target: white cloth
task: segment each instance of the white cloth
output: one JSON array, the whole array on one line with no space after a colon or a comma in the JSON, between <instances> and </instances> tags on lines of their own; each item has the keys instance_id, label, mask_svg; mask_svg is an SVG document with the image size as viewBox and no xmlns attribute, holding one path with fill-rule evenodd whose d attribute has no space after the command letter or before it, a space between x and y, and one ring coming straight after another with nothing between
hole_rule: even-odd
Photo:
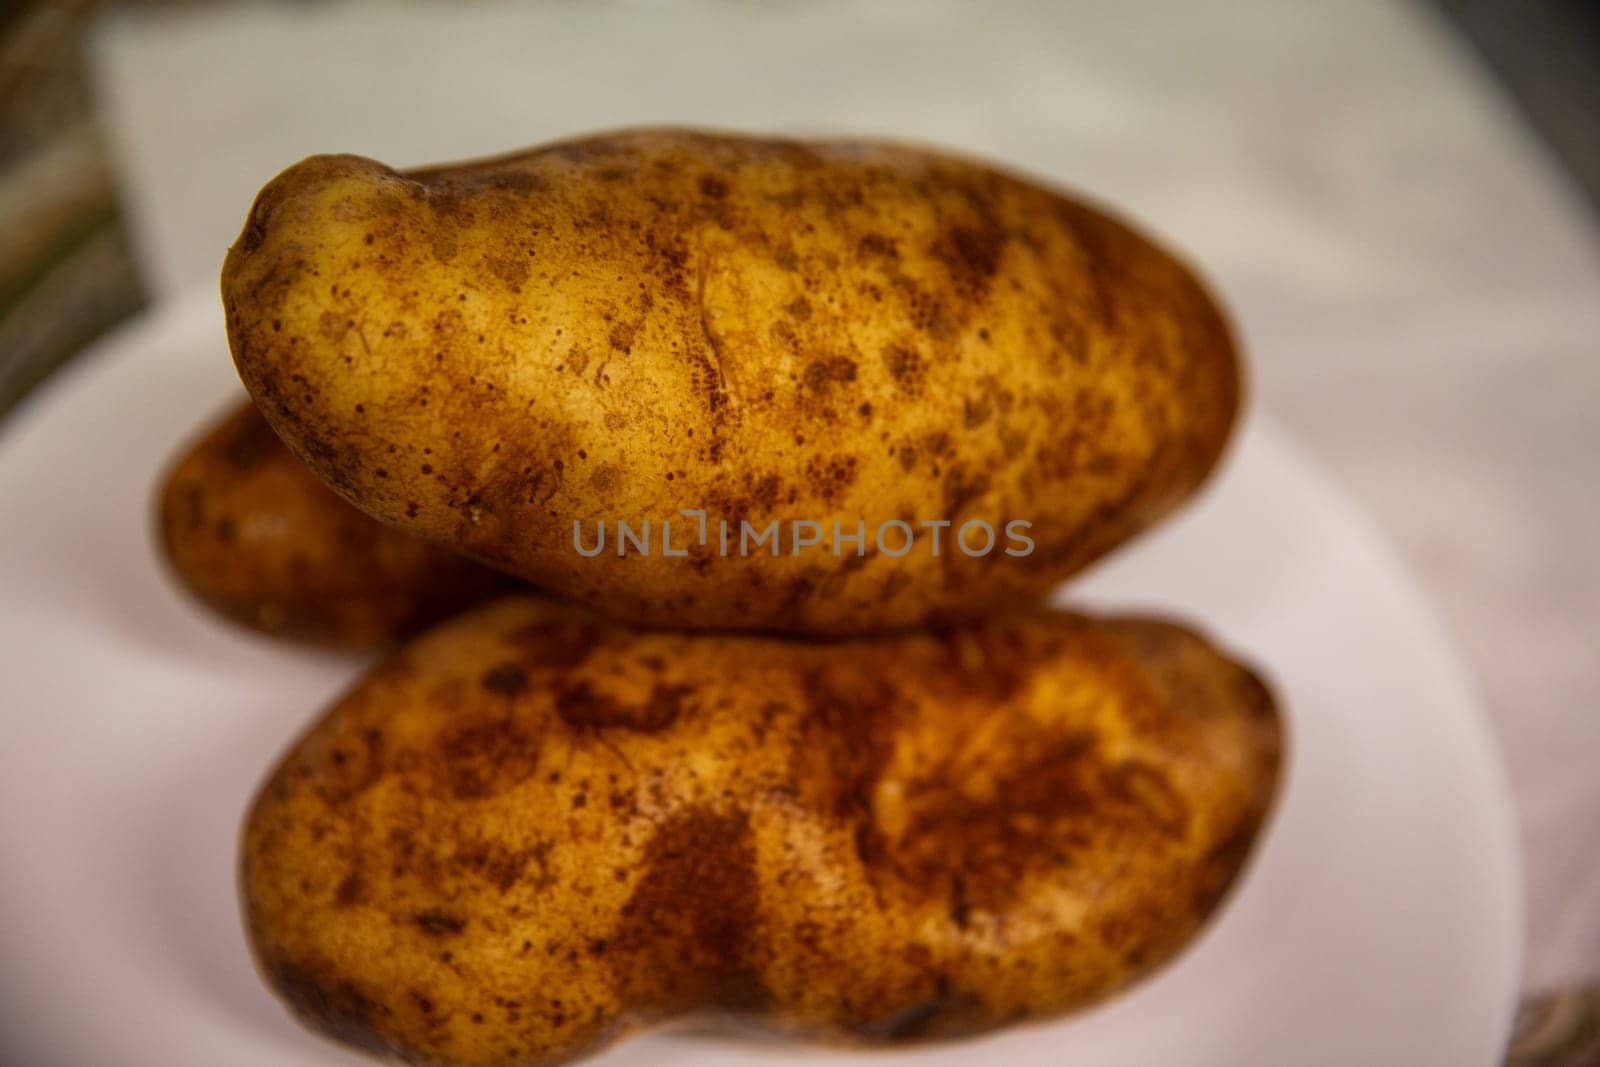
<instances>
[{"instance_id":1,"label":"white cloth","mask_svg":"<svg viewBox=\"0 0 1600 1067\"><path fill-rule=\"evenodd\" d=\"M1529 988L1600 974L1600 565L1589 539L1599 527L1600 257L1594 222L1492 83L1431 9L1370 0L1229 3L832 3L809 4L332 6L123 13L100 28L94 65L145 269L160 294L214 278L255 190L281 167L315 151L357 151L399 165L492 153L585 129L667 121L798 132L878 133L963 147L1093 192L1184 248L1210 272L1235 312L1252 357L1256 399L1309 443L1397 537L1466 647L1488 694L1514 784L1529 867Z\"/></svg>"}]
</instances>

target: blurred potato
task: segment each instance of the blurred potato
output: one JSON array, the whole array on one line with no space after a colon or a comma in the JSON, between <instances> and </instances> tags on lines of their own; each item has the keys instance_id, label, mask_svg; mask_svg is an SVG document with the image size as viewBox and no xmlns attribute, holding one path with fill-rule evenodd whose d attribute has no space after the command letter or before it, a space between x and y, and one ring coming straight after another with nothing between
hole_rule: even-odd
<instances>
[{"instance_id":1,"label":"blurred potato","mask_svg":"<svg viewBox=\"0 0 1600 1067\"><path fill-rule=\"evenodd\" d=\"M222 289L232 353L247 388L287 444L346 499L373 516L457 549L621 620L677 628L856 633L967 619L1031 600L1167 514L1200 485L1222 451L1239 401L1238 371L1231 336L1213 300L1187 267L1128 226L1081 201L966 158L896 144L768 139L648 128L575 139L493 160L401 173L359 156L317 156L289 168L262 189L223 268ZM762 533L776 520L782 547L721 554L718 520ZM655 549L620 558L617 522L654 523ZM802 551L799 523L815 523L824 546ZM904 521L918 540L901 555L902 532L877 533ZM675 558L663 551L661 520L673 521ZM612 538L590 559L575 544L593 546L603 525ZM992 549L969 556L954 541L970 523L969 544ZM865 543L832 541L835 526Z\"/></svg>"},{"instance_id":2,"label":"blurred potato","mask_svg":"<svg viewBox=\"0 0 1600 1067\"><path fill-rule=\"evenodd\" d=\"M518 581L413 535L382 524L357 511L328 489L284 445L248 401L211 427L181 455L160 489L158 507L159 541L172 570L189 591L221 615L263 632L307 642L346 647L386 645L479 601L518 586Z\"/></svg>"},{"instance_id":3,"label":"blurred potato","mask_svg":"<svg viewBox=\"0 0 1600 1067\"><path fill-rule=\"evenodd\" d=\"M250 938L264 976L305 1024L343 1042L421 1063L486 1066L558 1064L668 1020L769 1029L835 1041L881 1043L967 1034L1076 1009L1123 987L1179 952L1214 911L1249 855L1276 786L1282 736L1271 695L1251 673L1185 628L1152 619L1029 613L933 632L831 643L642 631L523 596L486 605L423 636L367 676L291 749L258 795L242 835L241 887Z\"/></svg>"}]
</instances>

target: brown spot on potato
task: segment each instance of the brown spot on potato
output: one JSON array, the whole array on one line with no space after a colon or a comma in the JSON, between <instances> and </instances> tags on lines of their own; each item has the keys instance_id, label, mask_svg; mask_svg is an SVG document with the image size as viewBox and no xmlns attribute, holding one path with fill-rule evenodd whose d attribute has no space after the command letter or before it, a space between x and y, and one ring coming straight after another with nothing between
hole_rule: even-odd
<instances>
[{"instance_id":1,"label":"brown spot on potato","mask_svg":"<svg viewBox=\"0 0 1600 1067\"><path fill-rule=\"evenodd\" d=\"M612 351L625 355L631 354L635 339L643 325L643 318L635 320L614 322L608 334L608 343Z\"/></svg>"},{"instance_id":2,"label":"brown spot on potato","mask_svg":"<svg viewBox=\"0 0 1600 1067\"><path fill-rule=\"evenodd\" d=\"M564 723L576 729L599 729L618 728L640 733L658 733L672 726L683 711L685 699L693 693L693 687L655 683L647 699L639 704L626 703L607 694L598 692L586 681L558 688L555 699L557 712Z\"/></svg>"},{"instance_id":3,"label":"brown spot on potato","mask_svg":"<svg viewBox=\"0 0 1600 1067\"><path fill-rule=\"evenodd\" d=\"M921 355L908 346L896 344L886 348L883 353L884 366L892 380L902 389L915 390L920 386L925 367Z\"/></svg>"},{"instance_id":4,"label":"brown spot on potato","mask_svg":"<svg viewBox=\"0 0 1600 1067\"><path fill-rule=\"evenodd\" d=\"M525 668L534 670L554 668L574 669L582 665L590 656L600 639L600 630L591 623L576 619L572 620L547 620L516 628L504 637L507 643L520 651L520 662Z\"/></svg>"},{"instance_id":5,"label":"brown spot on potato","mask_svg":"<svg viewBox=\"0 0 1600 1067\"><path fill-rule=\"evenodd\" d=\"M528 689L528 678L522 667L515 663L505 662L496 665L488 670L482 677L480 684L487 691L510 697L519 695Z\"/></svg>"},{"instance_id":6,"label":"brown spot on potato","mask_svg":"<svg viewBox=\"0 0 1600 1067\"><path fill-rule=\"evenodd\" d=\"M998 272L1006 240L1006 233L992 222L982 227L954 226L931 249L933 256L945 265L958 289L970 298L978 297L989 285Z\"/></svg>"},{"instance_id":7,"label":"brown spot on potato","mask_svg":"<svg viewBox=\"0 0 1600 1067\"><path fill-rule=\"evenodd\" d=\"M969 783L947 772L907 783L907 805L913 813L907 826L884 846L887 863L909 884L933 890L944 887L959 873L965 910L1002 910L1020 890L1026 873L1041 866L1048 868L1066 838L1083 829L1084 822L1107 815L1096 807L1096 798L1110 793L1094 776L1097 761L1095 737L1084 732L1056 737L1028 737L1026 746L997 753L994 763Z\"/></svg>"},{"instance_id":8,"label":"brown spot on potato","mask_svg":"<svg viewBox=\"0 0 1600 1067\"><path fill-rule=\"evenodd\" d=\"M411 919L423 932L433 937L442 937L458 935L466 928L466 920L456 915L440 910L428 910L414 914Z\"/></svg>"},{"instance_id":9,"label":"brown spot on potato","mask_svg":"<svg viewBox=\"0 0 1600 1067\"><path fill-rule=\"evenodd\" d=\"M821 455L813 456L806 466L807 487L813 494L829 504L835 503L856 481L859 464L858 457L848 454L835 454L826 456Z\"/></svg>"},{"instance_id":10,"label":"brown spot on potato","mask_svg":"<svg viewBox=\"0 0 1600 1067\"><path fill-rule=\"evenodd\" d=\"M899 258L898 244L894 239L882 234L870 233L863 236L859 242L859 250L866 257L877 257L892 260Z\"/></svg>"},{"instance_id":11,"label":"brown spot on potato","mask_svg":"<svg viewBox=\"0 0 1600 1067\"><path fill-rule=\"evenodd\" d=\"M351 324L347 316L332 310L326 310L321 313L318 322L318 329L322 338L331 343L336 344L341 341L349 330Z\"/></svg>"},{"instance_id":12,"label":"brown spot on potato","mask_svg":"<svg viewBox=\"0 0 1600 1067\"><path fill-rule=\"evenodd\" d=\"M511 716L451 724L437 739L436 767L454 796L461 799L485 799L518 785L534 775L542 747L542 736L529 731L526 724Z\"/></svg>"},{"instance_id":13,"label":"brown spot on potato","mask_svg":"<svg viewBox=\"0 0 1600 1067\"><path fill-rule=\"evenodd\" d=\"M328 982L315 972L285 960L266 960L263 965L273 984L294 1007L298 1015L327 1036L354 1048L377 1054L386 1054L390 1045L376 1028L376 1019L382 1015L377 1003L347 980Z\"/></svg>"},{"instance_id":14,"label":"brown spot on potato","mask_svg":"<svg viewBox=\"0 0 1600 1067\"><path fill-rule=\"evenodd\" d=\"M807 388L814 392L823 393L834 383L846 383L855 381L857 374L856 363L845 357L835 356L813 360L807 364L804 374L804 382Z\"/></svg>"},{"instance_id":15,"label":"brown spot on potato","mask_svg":"<svg viewBox=\"0 0 1600 1067\"><path fill-rule=\"evenodd\" d=\"M359 870L355 870L341 880L336 890L335 899L337 906L341 908L347 908L357 905L362 901L366 887L365 879Z\"/></svg>"},{"instance_id":16,"label":"brown spot on potato","mask_svg":"<svg viewBox=\"0 0 1600 1067\"><path fill-rule=\"evenodd\" d=\"M707 809L691 809L663 823L647 844L636 886L621 911L608 962L615 981L631 1001L665 1012L699 1003L736 1011L758 1011L771 1000L750 953L759 938L762 909L754 844L748 816L740 811L721 813Z\"/></svg>"},{"instance_id":17,"label":"brown spot on potato","mask_svg":"<svg viewBox=\"0 0 1600 1067\"><path fill-rule=\"evenodd\" d=\"M513 292L520 292L530 275L528 256L513 254L485 255L485 265L489 273L500 280Z\"/></svg>"},{"instance_id":18,"label":"brown spot on potato","mask_svg":"<svg viewBox=\"0 0 1600 1067\"><path fill-rule=\"evenodd\" d=\"M1119 803L1136 806L1160 832L1175 836L1183 834L1187 828L1188 814L1187 806L1165 775L1150 765L1139 760L1127 760L1119 764L1106 774L1103 781L1106 792Z\"/></svg>"},{"instance_id":19,"label":"brown spot on potato","mask_svg":"<svg viewBox=\"0 0 1600 1067\"><path fill-rule=\"evenodd\" d=\"M593 470L588 479L589 485L595 492L604 493L616 490L620 479L619 475L620 469L616 464L603 464L598 466Z\"/></svg>"},{"instance_id":20,"label":"brown spot on potato","mask_svg":"<svg viewBox=\"0 0 1600 1067\"><path fill-rule=\"evenodd\" d=\"M891 681L880 675L865 677L848 674L838 674L820 666L803 671L800 679L804 703L798 743L793 746L789 773L792 781L820 789L818 797L822 810L865 827L870 835L871 793L894 751L894 729L901 710L901 694Z\"/></svg>"}]
</instances>

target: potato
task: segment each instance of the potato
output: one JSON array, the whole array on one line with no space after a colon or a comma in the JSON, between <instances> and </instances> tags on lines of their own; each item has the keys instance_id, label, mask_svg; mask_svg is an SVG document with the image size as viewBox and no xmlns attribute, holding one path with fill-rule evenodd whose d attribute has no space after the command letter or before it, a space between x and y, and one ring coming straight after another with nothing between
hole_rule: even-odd
<instances>
[{"instance_id":1,"label":"potato","mask_svg":"<svg viewBox=\"0 0 1600 1067\"><path fill-rule=\"evenodd\" d=\"M469 605L510 590L520 583L415 536L380 524L342 501L290 453L248 402L223 418L183 453L161 487L158 506L159 541L172 570L190 592L225 617L266 633L333 646L366 647L391 643Z\"/></svg>"},{"instance_id":2,"label":"potato","mask_svg":"<svg viewBox=\"0 0 1600 1067\"><path fill-rule=\"evenodd\" d=\"M221 274L228 332L240 375L268 419L296 453L357 507L623 620L682 628L845 634L964 620L1031 599L1168 513L1197 487L1220 455L1240 392L1233 345L1218 308L1188 269L1125 225L1074 199L964 158L884 143L800 142L649 128L563 142L505 158L402 174L359 156L316 156L286 170L261 191Z\"/></svg>"},{"instance_id":3,"label":"potato","mask_svg":"<svg viewBox=\"0 0 1600 1067\"><path fill-rule=\"evenodd\" d=\"M893 1042L971 1033L1075 1009L1120 988L1171 957L1195 935L1241 869L1270 802L1279 764L1280 726L1263 683L1188 631L1161 621L1036 612L928 633L829 642L636 630L526 596L488 604L415 641L357 685L288 753L257 797L243 833L241 883L248 931L263 975L304 1022L332 1038L420 1062L461 1066L564 1063L630 1032L675 1019L854 1042Z\"/></svg>"}]
</instances>

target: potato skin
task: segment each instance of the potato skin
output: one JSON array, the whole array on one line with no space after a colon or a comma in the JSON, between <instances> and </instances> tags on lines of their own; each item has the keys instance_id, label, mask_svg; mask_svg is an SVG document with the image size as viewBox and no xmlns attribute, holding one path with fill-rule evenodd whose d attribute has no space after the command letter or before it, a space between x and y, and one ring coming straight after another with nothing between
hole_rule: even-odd
<instances>
[{"instance_id":1,"label":"potato skin","mask_svg":"<svg viewBox=\"0 0 1600 1067\"><path fill-rule=\"evenodd\" d=\"M520 582L410 534L384 525L357 511L321 483L282 443L252 405L246 402L213 425L181 455L161 486L157 507L158 541L173 572L192 594L223 616L264 633L321 645L361 648L390 644L466 607L516 588Z\"/></svg>"},{"instance_id":2,"label":"potato skin","mask_svg":"<svg viewBox=\"0 0 1600 1067\"><path fill-rule=\"evenodd\" d=\"M1075 1009L1126 985L1180 951L1215 908L1247 857L1275 790L1282 738L1271 695L1257 678L1182 627L1146 618L1097 620L1056 612L1012 616L938 632L832 642L631 630L526 596L485 605L413 642L357 685L292 748L260 791L242 834L241 888L250 939L264 977L307 1025L345 1042L422 1063L490 1066L564 1063L631 1031L677 1018L851 1042L896 1042L966 1034Z\"/></svg>"},{"instance_id":3,"label":"potato skin","mask_svg":"<svg viewBox=\"0 0 1600 1067\"><path fill-rule=\"evenodd\" d=\"M678 628L860 633L968 619L1032 599L1168 513L1200 484L1222 451L1239 403L1238 368L1228 330L1215 304L1189 270L1127 226L1069 197L966 159L896 144L775 140L671 129L642 129L576 139L493 160L402 174L359 156L317 156L291 167L262 189L221 274L228 332L239 373L274 428L317 473L362 510L526 577L540 588L624 620ZM682 508L738 524L815 520L827 536L867 524L866 554L811 550L719 556L714 533L683 558L649 555L581 557L573 547L575 521L592 546L597 523L673 520L676 549L694 524ZM934 557L929 522L984 520L999 533L1010 520L1031 522L1032 554L967 556L949 546ZM897 558L872 543L879 524L899 519L921 535L913 550Z\"/></svg>"}]
</instances>

